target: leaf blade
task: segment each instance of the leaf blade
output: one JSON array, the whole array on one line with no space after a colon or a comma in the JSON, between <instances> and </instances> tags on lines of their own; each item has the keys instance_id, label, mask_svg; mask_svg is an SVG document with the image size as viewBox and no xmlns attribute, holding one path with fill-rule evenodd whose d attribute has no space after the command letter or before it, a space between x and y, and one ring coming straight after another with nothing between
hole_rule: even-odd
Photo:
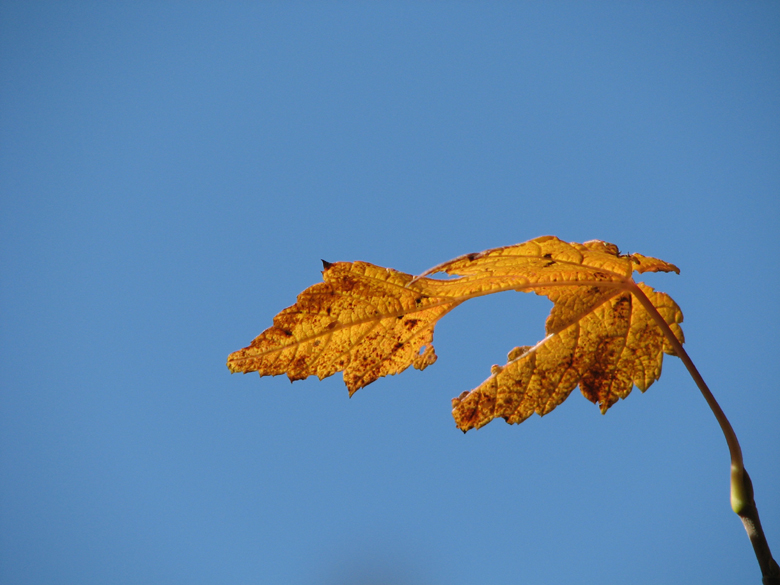
<instances>
[{"instance_id":1,"label":"leaf blade","mask_svg":"<svg viewBox=\"0 0 780 585\"><path fill-rule=\"evenodd\" d=\"M632 280L633 272L680 272L675 265L639 254L621 254L616 245L594 239L583 244L565 242L551 235L522 243L460 256L416 276L362 262L324 263L323 282L303 290L294 305L278 313L273 324L247 347L228 356L230 372L258 371L261 376L286 373L292 382L315 374L321 379L341 371L350 394L383 376L397 374L412 366L421 370L436 361L432 333L438 320L465 300L502 291L534 292L553 300L553 307L545 325L546 337L534 347L514 348L505 367L494 366L492 376L475 389L453 400L453 414L460 429L478 428L500 416L511 422L520 422L535 412L544 416L562 402L578 384L584 396L605 410L637 386L644 392L660 375L662 354L675 352L631 293L641 287L681 341L682 314L672 299ZM442 272L455 277L442 280L430 276Z\"/></svg>"},{"instance_id":2,"label":"leaf blade","mask_svg":"<svg viewBox=\"0 0 780 585\"><path fill-rule=\"evenodd\" d=\"M626 397L635 385L643 392L660 377L663 354L670 350L661 332L641 305L628 291L622 291L593 308L589 313L560 331L550 334L541 342L494 371L489 378L472 391L463 393L453 400L453 415L459 428L464 431L481 427L496 418L503 418L510 424L520 423L534 413L544 416L564 401L578 384L585 398L599 405L603 414L619 399ZM638 283L682 342L682 332L679 326L683 314L671 298L642 283Z\"/></svg>"},{"instance_id":3,"label":"leaf blade","mask_svg":"<svg viewBox=\"0 0 780 585\"><path fill-rule=\"evenodd\" d=\"M342 371L350 394L383 376L399 373L412 365L422 370L436 360L433 348L433 327L438 319L460 303L457 299L447 298L424 280L409 286L411 275L363 262L329 264L323 272L324 282L309 287L299 295L296 304L282 311L275 317L273 326L262 333L247 347L228 356L228 367L231 372L259 372L261 376L287 374L292 381L316 375L321 379Z\"/></svg>"}]
</instances>

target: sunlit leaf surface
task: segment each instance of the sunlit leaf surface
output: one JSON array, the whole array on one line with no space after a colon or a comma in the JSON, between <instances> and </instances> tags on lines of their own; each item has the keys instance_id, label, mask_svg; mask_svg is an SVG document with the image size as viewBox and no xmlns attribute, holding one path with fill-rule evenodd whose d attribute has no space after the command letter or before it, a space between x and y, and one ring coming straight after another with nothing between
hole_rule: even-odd
<instances>
[{"instance_id":1,"label":"sunlit leaf surface","mask_svg":"<svg viewBox=\"0 0 780 585\"><path fill-rule=\"evenodd\" d=\"M615 245L604 242L566 243L550 235L515 245L462 256L438 266L417 277L363 262L324 264L323 281L300 293L296 303L275 316L273 326L262 333L247 347L228 356L230 372L259 372L261 376L286 373L292 381L315 375L321 379L341 371L350 394L380 377L399 373L411 366L421 370L436 361L432 335L437 320L461 303L474 297L510 290L535 293L548 297L554 304L546 323L546 337L535 345L515 348L509 354L506 366L493 366L490 377L476 388L453 399L453 415L459 428L465 431L500 417L511 423L520 423L532 414L547 415L579 385L583 395L605 411L620 398L625 398L635 386L644 391L660 376L663 353L673 353L655 322L632 293L632 272L679 271L674 265L638 254L621 255ZM682 312L669 296L637 283L682 342ZM448 280L430 278L439 271L455 277Z\"/></svg>"}]
</instances>

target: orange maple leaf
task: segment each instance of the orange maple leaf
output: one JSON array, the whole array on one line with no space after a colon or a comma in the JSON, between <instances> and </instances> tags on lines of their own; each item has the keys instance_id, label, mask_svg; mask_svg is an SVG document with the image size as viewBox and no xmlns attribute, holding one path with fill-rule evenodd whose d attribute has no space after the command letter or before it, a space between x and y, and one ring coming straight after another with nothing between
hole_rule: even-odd
<instances>
[{"instance_id":1,"label":"orange maple leaf","mask_svg":"<svg viewBox=\"0 0 780 585\"><path fill-rule=\"evenodd\" d=\"M680 271L669 263L637 254L621 255L616 246L598 240L577 245L548 235L521 244L466 255L436 267L417 277L362 262L324 263L323 282L308 288L299 295L296 304L276 315L273 326L262 333L249 346L228 356L230 372L259 372L261 376L286 373L292 381L316 375L321 379L341 371L350 394L380 377L399 373L412 365L421 370L437 360L433 347L433 328L440 318L467 299L508 290L532 292L548 297L554 304L546 325L547 336L534 346L513 349L505 366L493 366L491 376L477 388L453 399L453 414L460 429L477 428L498 417L517 424L535 412L542 416L552 411L578 384L583 394L604 412L618 400L627 396L635 385L644 392L660 375L663 353L674 353L658 327L635 295L646 295L682 343L681 311L670 297L632 279L632 272ZM437 271L456 276L448 281L428 277Z\"/></svg>"},{"instance_id":2,"label":"orange maple leaf","mask_svg":"<svg viewBox=\"0 0 780 585\"><path fill-rule=\"evenodd\" d=\"M731 425L682 345L682 311L670 297L632 279L633 272L679 272L674 265L639 254L621 254L615 245L596 240L581 244L564 242L550 235L519 244L462 256L415 276L362 262L325 264L324 281L300 293L296 303L275 316L274 323L247 347L228 356L230 372L258 371L261 376L286 373L292 381L316 375L321 379L341 370L350 395L382 376L400 373L411 365L420 370L435 362L432 331L440 318L467 299L503 291L533 292L548 297L554 304L546 323L546 336L534 346L519 346L509 352L507 365L494 367L484 383L452 400L454 421L464 433L500 417L511 423L520 423L534 413L544 416L565 400L576 386L605 413L619 398L625 398L636 385L643 392L660 376L664 353L679 355L721 426L731 455L731 504L746 528L766 583L780 580L780 567L773 559L760 524L751 482L743 463L741 448ZM445 281L428 277L441 271L455 277Z\"/></svg>"}]
</instances>

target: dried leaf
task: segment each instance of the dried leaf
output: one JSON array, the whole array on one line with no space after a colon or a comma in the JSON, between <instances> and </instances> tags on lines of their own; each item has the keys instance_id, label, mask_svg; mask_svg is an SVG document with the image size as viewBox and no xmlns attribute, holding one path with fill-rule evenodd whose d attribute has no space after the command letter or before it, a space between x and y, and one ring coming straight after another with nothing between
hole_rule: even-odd
<instances>
[{"instance_id":1,"label":"dried leaf","mask_svg":"<svg viewBox=\"0 0 780 585\"><path fill-rule=\"evenodd\" d=\"M427 279L413 283L410 275L362 262L326 264L323 273L324 282L308 288L299 295L296 304L284 310L274 318L274 325L255 339L250 346L228 356L228 366L232 373L258 371L261 376L287 373L291 381L315 375L322 379L341 370L350 394L383 376L399 373L412 365L421 370L436 361L432 343L434 322L463 301L436 294L441 282Z\"/></svg>"},{"instance_id":2,"label":"dried leaf","mask_svg":"<svg viewBox=\"0 0 780 585\"><path fill-rule=\"evenodd\" d=\"M663 352L673 353L656 324L634 295L645 293L682 342L682 313L671 298L631 279L633 272L679 271L674 265L638 254L622 255L615 245L595 240L581 244L564 242L550 235L524 243L463 256L438 266L417 277L362 262L325 264L324 282L306 289L294 304L275 317L273 326L256 338L249 347L229 355L228 366L232 372L258 371L261 376L286 373L292 381L316 375L321 379L342 370L350 394L382 376L399 373L412 365L422 370L437 359L432 345L434 325L442 316L467 299L512 289L546 296L555 303L546 324L547 336L535 346L512 349L506 366L494 366L490 377L475 389L453 400L453 414L460 429L477 428L498 417L517 424L533 413L547 414L565 399L578 384L586 398L600 405L602 413L636 386L644 391L660 376ZM428 277L440 271L457 277L447 281Z\"/></svg>"},{"instance_id":3,"label":"dried leaf","mask_svg":"<svg viewBox=\"0 0 780 585\"><path fill-rule=\"evenodd\" d=\"M520 423L535 412L542 417L565 400L578 384L584 396L599 405L603 413L620 398L625 398L635 385L643 392L660 377L663 352L672 353L658 327L642 306L629 292L622 291L562 329L551 333L535 346L511 351L506 366L496 369L487 380L475 389L452 400L453 415L459 428L465 431L483 426L495 418L502 417L509 423ZM640 286L682 341L682 333L677 323L682 322L682 313L669 295L655 292L640 282Z\"/></svg>"}]
</instances>

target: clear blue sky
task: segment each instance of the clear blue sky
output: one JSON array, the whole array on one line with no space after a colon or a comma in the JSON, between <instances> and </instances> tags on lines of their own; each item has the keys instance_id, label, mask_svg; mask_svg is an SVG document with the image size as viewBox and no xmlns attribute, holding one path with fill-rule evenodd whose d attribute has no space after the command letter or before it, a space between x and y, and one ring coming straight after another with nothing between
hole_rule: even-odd
<instances>
[{"instance_id":1,"label":"clear blue sky","mask_svg":"<svg viewBox=\"0 0 780 585\"><path fill-rule=\"evenodd\" d=\"M681 275L651 275L644 281L672 295L684 311L687 347L739 434L770 544L780 557L780 309L780 4L773 2L444 3L1 2L0 18L0 580L5 584L199 584L368 585L760 583L758 567L742 526L728 505L728 450L713 416L677 358L666 358L662 379L643 395L637 390L603 416L577 392L552 414L513 427L499 421L464 436L451 419L449 399L480 383L513 346L538 342L550 303L533 295L503 294L466 303L439 324L435 339L439 360L433 367L379 380L349 399L339 374L321 382L228 374L226 355L248 344L302 289L320 280L321 261L363 260L415 273L455 256L552 233L568 241L603 240L678 264Z\"/></svg>"}]
</instances>

